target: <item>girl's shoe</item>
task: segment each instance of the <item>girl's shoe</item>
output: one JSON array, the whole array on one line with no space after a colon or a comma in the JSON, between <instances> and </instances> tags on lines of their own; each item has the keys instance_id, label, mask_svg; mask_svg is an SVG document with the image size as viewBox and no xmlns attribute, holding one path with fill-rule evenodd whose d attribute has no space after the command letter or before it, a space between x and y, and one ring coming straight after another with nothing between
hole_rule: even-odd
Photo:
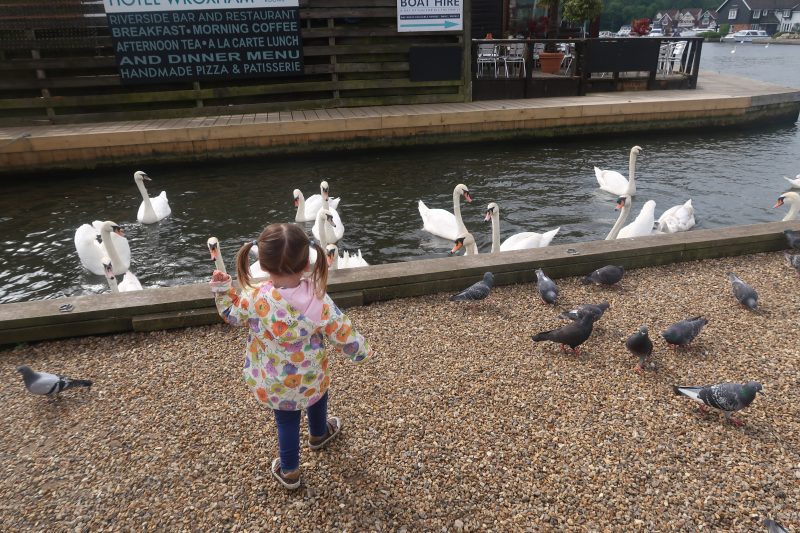
<instances>
[{"instance_id":1,"label":"girl's shoe","mask_svg":"<svg viewBox=\"0 0 800 533\"><path fill-rule=\"evenodd\" d=\"M293 490L299 488L302 482L300 472L297 470L297 477L287 477L282 473L280 463L280 458L275 458L271 464L271 469L272 475L286 490Z\"/></svg>"},{"instance_id":2,"label":"girl's shoe","mask_svg":"<svg viewBox=\"0 0 800 533\"><path fill-rule=\"evenodd\" d=\"M318 440L311 441L313 437L309 438L308 444L311 450L318 450L324 447L340 433L342 425L341 419L338 417L330 417L327 422L328 431L326 435Z\"/></svg>"}]
</instances>

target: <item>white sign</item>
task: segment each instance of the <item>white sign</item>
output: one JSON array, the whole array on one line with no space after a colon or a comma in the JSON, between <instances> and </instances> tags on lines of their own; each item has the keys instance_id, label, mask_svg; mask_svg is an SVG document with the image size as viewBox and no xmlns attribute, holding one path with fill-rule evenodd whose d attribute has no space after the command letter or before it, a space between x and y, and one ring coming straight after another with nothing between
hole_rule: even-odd
<instances>
[{"instance_id":1,"label":"white sign","mask_svg":"<svg viewBox=\"0 0 800 533\"><path fill-rule=\"evenodd\" d=\"M463 0L397 0L397 22L398 32L459 31L463 31Z\"/></svg>"},{"instance_id":2,"label":"white sign","mask_svg":"<svg viewBox=\"0 0 800 533\"><path fill-rule=\"evenodd\" d=\"M103 0L104 7L106 13L158 12L165 11L225 10L230 9L267 8L299 7L299 0Z\"/></svg>"}]
</instances>

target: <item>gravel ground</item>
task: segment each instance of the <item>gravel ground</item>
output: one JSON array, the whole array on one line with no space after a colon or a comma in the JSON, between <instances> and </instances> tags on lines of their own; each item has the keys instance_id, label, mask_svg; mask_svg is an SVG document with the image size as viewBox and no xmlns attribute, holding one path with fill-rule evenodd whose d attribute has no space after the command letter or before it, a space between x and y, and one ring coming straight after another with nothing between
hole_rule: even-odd
<instances>
[{"instance_id":1,"label":"gravel ground","mask_svg":"<svg viewBox=\"0 0 800 533\"><path fill-rule=\"evenodd\" d=\"M336 357L330 411L345 421L341 437L321 454L302 446L303 489L287 494L269 477L269 462L277 454L272 415L259 407L240 380L244 330L221 325L146 334L137 333L39 343L0 352L0 404L4 421L0 434L0 530L267 531L766 531L760 522L769 515L800 532L800 385L797 277L778 252L630 271L619 290L582 286L576 278L558 280L564 306L609 299L611 306L578 356L563 354L554 343L531 343L531 334L563 324L557 310L540 302L532 284L498 288L481 303L452 303L445 294L375 304L348 312L379 353L373 361L357 366ZM718 411L701 418L693 401L672 394L672 384L696 385L753 379L762 382L765 394L739 414L747 425L733 428ZM21 364L96 381L92 390L69 390L56 402L27 394L14 367ZM668 324L699 313L711 320L690 349L674 352L658 335ZM643 323L650 327L656 368L640 376L632 371L637 359L626 352L622 341ZM759 289L762 310L752 313L735 302L724 272L732 270Z\"/></svg>"}]
</instances>

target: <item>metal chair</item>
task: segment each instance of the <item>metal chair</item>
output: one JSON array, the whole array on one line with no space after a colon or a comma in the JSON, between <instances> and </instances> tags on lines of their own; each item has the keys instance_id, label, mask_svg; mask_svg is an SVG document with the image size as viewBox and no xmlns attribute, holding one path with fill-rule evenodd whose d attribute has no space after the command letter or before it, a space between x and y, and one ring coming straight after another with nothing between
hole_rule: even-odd
<instances>
[{"instance_id":1,"label":"metal chair","mask_svg":"<svg viewBox=\"0 0 800 533\"><path fill-rule=\"evenodd\" d=\"M492 65L494 69L494 77L496 78L498 74L497 67L499 59L498 47L494 44L488 43L481 43L477 45L477 57L478 77L484 77L484 69L486 65Z\"/></svg>"},{"instance_id":2,"label":"metal chair","mask_svg":"<svg viewBox=\"0 0 800 533\"><path fill-rule=\"evenodd\" d=\"M515 78L518 74L520 64L522 67L523 77L527 76L526 64L525 60L526 48L526 43L512 43L506 46L505 54L501 58L505 67L506 77L509 77L509 64L516 65L514 72L515 72Z\"/></svg>"},{"instance_id":3,"label":"metal chair","mask_svg":"<svg viewBox=\"0 0 800 533\"><path fill-rule=\"evenodd\" d=\"M539 59L540 55L545 49L545 43L537 42L533 44L532 53L532 69L540 68L540 63Z\"/></svg>"},{"instance_id":4,"label":"metal chair","mask_svg":"<svg viewBox=\"0 0 800 533\"><path fill-rule=\"evenodd\" d=\"M683 55L688 41L677 41L674 45L667 60L667 73L679 72L683 72Z\"/></svg>"}]
</instances>

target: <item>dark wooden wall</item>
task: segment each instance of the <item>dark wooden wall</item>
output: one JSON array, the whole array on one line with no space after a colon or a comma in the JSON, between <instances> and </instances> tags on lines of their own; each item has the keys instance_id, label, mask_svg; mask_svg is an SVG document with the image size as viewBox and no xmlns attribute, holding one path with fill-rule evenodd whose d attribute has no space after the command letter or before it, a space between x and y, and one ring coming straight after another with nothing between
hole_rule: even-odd
<instances>
[{"instance_id":1,"label":"dark wooden wall","mask_svg":"<svg viewBox=\"0 0 800 533\"><path fill-rule=\"evenodd\" d=\"M61 123L259 112L296 109L467 101L465 71L461 80L410 82L408 57L410 45L459 44L464 51L464 39L462 33L397 33L396 28L396 0L300 0L305 76L224 81L182 82L153 85L121 85L102 3L89 0L0 0L0 125Z\"/></svg>"}]
</instances>

